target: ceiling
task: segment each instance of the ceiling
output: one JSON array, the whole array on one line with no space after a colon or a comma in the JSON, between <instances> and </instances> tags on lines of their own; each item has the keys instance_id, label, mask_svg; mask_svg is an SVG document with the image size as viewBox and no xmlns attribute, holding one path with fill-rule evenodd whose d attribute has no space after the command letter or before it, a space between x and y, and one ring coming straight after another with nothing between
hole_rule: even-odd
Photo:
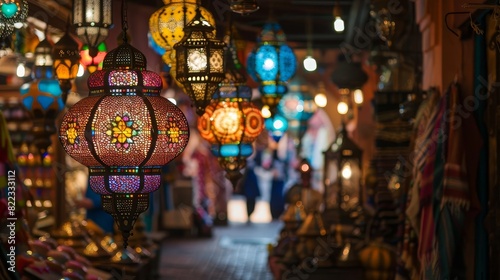
<instances>
[{"instance_id":1,"label":"ceiling","mask_svg":"<svg viewBox=\"0 0 500 280\"><path fill-rule=\"evenodd\" d=\"M201 0L201 4L212 12L217 22L218 28L222 30L227 25L229 14L233 23L238 29L241 36L250 41L255 41L262 25L272 17L280 23L289 41L296 48L306 48L309 41L313 48L325 49L336 48L343 42L351 43L354 39L356 30L365 26L369 19L370 0L256 0L260 7L258 11L246 16L233 13L229 10L229 0ZM32 7L29 15L40 18L43 22L44 15L39 12L42 8L45 12L56 11L52 14L45 16L50 25L64 29L65 22L71 13L72 0L30 0ZM339 33L335 32L332 27L333 21L333 10L335 4L339 5L342 17L345 23L346 31ZM159 8L164 5L162 0L127 0L138 4ZM119 3L122 1L114 1Z\"/></svg>"}]
</instances>

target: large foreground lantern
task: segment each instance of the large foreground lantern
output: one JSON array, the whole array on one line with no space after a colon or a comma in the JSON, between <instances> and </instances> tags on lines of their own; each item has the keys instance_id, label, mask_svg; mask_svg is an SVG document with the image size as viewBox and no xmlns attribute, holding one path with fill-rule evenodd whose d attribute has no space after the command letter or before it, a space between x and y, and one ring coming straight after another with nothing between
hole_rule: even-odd
<instances>
[{"instance_id":1,"label":"large foreground lantern","mask_svg":"<svg viewBox=\"0 0 500 280\"><path fill-rule=\"evenodd\" d=\"M191 22L189 22L185 28L185 36L173 47L176 51L176 79L183 85L186 92L190 97L196 108L196 112L199 116L203 115L205 108L209 103L219 84L225 78L224 53L225 43L216 39L213 32L214 28L202 15L200 9L198 8L195 16Z\"/></svg>"},{"instance_id":2,"label":"large foreground lantern","mask_svg":"<svg viewBox=\"0 0 500 280\"><path fill-rule=\"evenodd\" d=\"M275 22L269 22L264 25L256 47L247 58L247 69L252 78L259 83L259 87L263 104L269 106L272 114L274 114L277 105L282 97L287 91L287 81L294 76L296 69L296 58L292 49L286 43L285 35L279 24Z\"/></svg>"},{"instance_id":3,"label":"large foreground lantern","mask_svg":"<svg viewBox=\"0 0 500 280\"><path fill-rule=\"evenodd\" d=\"M234 188L242 175L239 171L246 166L246 158L250 156L253 152L253 148L252 144L262 131L264 127L264 120L259 109L251 102L252 90L245 83L246 81L245 72L237 57L235 48L230 42L225 51L226 69L226 77L222 82L211 103L206 107L205 112L199 119L198 124L200 135L212 145L212 152L218 159L220 166L226 170L226 176L232 183Z\"/></svg>"},{"instance_id":4,"label":"large foreground lantern","mask_svg":"<svg viewBox=\"0 0 500 280\"><path fill-rule=\"evenodd\" d=\"M103 70L94 72L88 79L90 95L77 103L65 114L60 129L60 140L67 153L81 163L89 167L89 180L91 189L101 195L104 210L112 215L122 233L126 248L129 235L138 216L149 207L149 193L158 189L161 184L161 167L172 160L182 152L187 144L189 136L188 123L180 109L159 94L162 87L162 81L159 75L146 69L146 58L142 53L127 43L125 38L125 43L108 53L104 61Z\"/></svg>"}]
</instances>

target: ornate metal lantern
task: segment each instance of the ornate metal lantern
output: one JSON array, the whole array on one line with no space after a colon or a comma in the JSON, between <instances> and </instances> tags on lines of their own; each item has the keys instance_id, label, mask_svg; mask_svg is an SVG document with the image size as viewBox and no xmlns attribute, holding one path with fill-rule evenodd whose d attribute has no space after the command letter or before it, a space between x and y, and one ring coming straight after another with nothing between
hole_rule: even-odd
<instances>
[{"instance_id":1,"label":"ornate metal lantern","mask_svg":"<svg viewBox=\"0 0 500 280\"><path fill-rule=\"evenodd\" d=\"M324 153L325 158L324 165L324 195L325 209L336 209L342 212L347 213L357 210L358 207L362 205L361 180L362 164L362 151L348 136L344 124L334 141Z\"/></svg>"},{"instance_id":2,"label":"ornate metal lantern","mask_svg":"<svg viewBox=\"0 0 500 280\"><path fill-rule=\"evenodd\" d=\"M62 92L58 81L53 76L53 60L51 56L52 45L46 38L36 46L35 51L34 65L32 71L34 80L21 86L20 91L23 104L31 114L33 118L33 131L34 143L42 154L46 152L51 143L50 137L56 132L55 120L60 112L64 107L64 103L61 96Z\"/></svg>"},{"instance_id":3,"label":"ornate metal lantern","mask_svg":"<svg viewBox=\"0 0 500 280\"><path fill-rule=\"evenodd\" d=\"M53 67L54 67L55 74L60 83L61 89L63 93L62 98L64 103L66 103L67 96L71 88L71 82L75 79L77 75L80 62L80 57L79 53L78 44L66 30L65 34L54 46L53 53L54 63Z\"/></svg>"},{"instance_id":4,"label":"ornate metal lantern","mask_svg":"<svg viewBox=\"0 0 500 280\"><path fill-rule=\"evenodd\" d=\"M185 36L173 47L176 51L176 78L178 82L182 83L186 92L190 97L196 108L196 112L199 116L203 115L205 108L209 103L219 84L225 78L224 69L224 51L225 43L214 38L214 28L202 15L200 9L197 8L195 18L185 26Z\"/></svg>"},{"instance_id":5,"label":"ornate metal lantern","mask_svg":"<svg viewBox=\"0 0 500 280\"><path fill-rule=\"evenodd\" d=\"M83 43L89 46L89 53L91 57L95 57L98 53L98 45L105 40L112 25L112 0L75 0L73 3L73 23L76 28L76 33Z\"/></svg>"},{"instance_id":6,"label":"ornate metal lantern","mask_svg":"<svg viewBox=\"0 0 500 280\"><path fill-rule=\"evenodd\" d=\"M296 58L292 50L285 42L285 36L279 24L275 22L268 22L263 28L257 45L247 59L247 70L253 79L260 84L259 89L261 93L263 104L269 107L273 115L277 106L281 98L287 91L287 81L294 76L296 69Z\"/></svg>"},{"instance_id":7,"label":"ornate metal lantern","mask_svg":"<svg viewBox=\"0 0 500 280\"><path fill-rule=\"evenodd\" d=\"M2 0L0 3L0 38L4 38L11 35L14 30L14 27L22 27L24 22L27 18L29 6L27 0Z\"/></svg>"},{"instance_id":8,"label":"ornate metal lantern","mask_svg":"<svg viewBox=\"0 0 500 280\"><path fill-rule=\"evenodd\" d=\"M210 23L211 26L215 26L215 21L211 13L203 7L197 7L197 0L163 0L165 5L154 13L152 15L149 21L149 25L152 38L157 45L165 50L164 54L162 56L164 62L169 65L175 67L176 59L176 55L174 45L179 42L184 38L185 33L184 29L186 25L194 19L196 13L196 9L199 8L203 18ZM215 28L212 32L215 37Z\"/></svg>"},{"instance_id":9,"label":"ornate metal lantern","mask_svg":"<svg viewBox=\"0 0 500 280\"><path fill-rule=\"evenodd\" d=\"M222 82L212 101L207 107L204 114L199 119L198 128L202 137L212 144L212 153L217 156L220 164L226 171L226 176L232 183L234 188L242 175L239 171L246 166L246 158L253 153L253 149L252 144L264 128L264 120L260 111L251 101L252 89L245 84L246 80L244 70L237 57L234 46L230 45L225 49L226 71L226 78Z\"/></svg>"},{"instance_id":10,"label":"ornate metal lantern","mask_svg":"<svg viewBox=\"0 0 500 280\"><path fill-rule=\"evenodd\" d=\"M60 129L60 140L67 153L81 163L89 167L89 180L91 189L101 195L104 210L112 215L123 235L125 248L129 236L137 217L149 207L149 194L161 186L161 167L172 160L182 152L187 144L189 136L188 123L181 110L169 101L159 95L162 87L162 81L159 75L146 69L146 57L141 53L126 42L108 53L104 61L103 70L94 72L89 78L90 95L74 105L64 116Z\"/></svg>"},{"instance_id":11,"label":"ornate metal lantern","mask_svg":"<svg viewBox=\"0 0 500 280\"><path fill-rule=\"evenodd\" d=\"M256 1L257 0L231 0L230 3L230 8L233 12L245 15L247 15L256 11L260 8L259 7Z\"/></svg>"}]
</instances>

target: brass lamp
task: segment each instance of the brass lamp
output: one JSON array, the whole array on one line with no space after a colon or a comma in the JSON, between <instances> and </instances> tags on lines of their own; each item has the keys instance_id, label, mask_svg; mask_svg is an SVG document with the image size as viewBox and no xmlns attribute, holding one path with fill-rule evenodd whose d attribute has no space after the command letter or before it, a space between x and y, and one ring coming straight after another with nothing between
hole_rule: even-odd
<instances>
[{"instance_id":1,"label":"brass lamp","mask_svg":"<svg viewBox=\"0 0 500 280\"><path fill-rule=\"evenodd\" d=\"M362 160L362 151L348 136L344 124L336 139L324 153L325 160L324 167L324 201L326 210L335 209L341 212L349 213L357 209L362 203L361 182Z\"/></svg>"},{"instance_id":2,"label":"brass lamp","mask_svg":"<svg viewBox=\"0 0 500 280\"><path fill-rule=\"evenodd\" d=\"M75 79L77 75L80 62L80 57L79 53L78 44L71 36L67 30L65 34L54 46L53 53L54 63L53 67L55 72L55 75L59 81L62 92L62 99L65 104L67 99L68 94L71 89L71 82Z\"/></svg>"},{"instance_id":3,"label":"brass lamp","mask_svg":"<svg viewBox=\"0 0 500 280\"><path fill-rule=\"evenodd\" d=\"M188 23L184 30L185 34L181 41L175 44L174 48L176 52L176 78L178 82L182 83L186 92L190 97L196 108L196 112L200 117L205 111L206 106L210 103L213 93L217 90L219 83L225 78L224 55L224 51L225 43L214 38L214 27L202 16L200 8L197 8L195 17L192 21Z\"/></svg>"}]
</instances>

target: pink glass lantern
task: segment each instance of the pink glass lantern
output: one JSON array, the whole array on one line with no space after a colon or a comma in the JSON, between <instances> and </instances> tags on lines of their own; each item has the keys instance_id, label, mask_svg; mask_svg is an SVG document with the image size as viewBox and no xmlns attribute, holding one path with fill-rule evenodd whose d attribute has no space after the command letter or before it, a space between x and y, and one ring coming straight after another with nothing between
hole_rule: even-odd
<instances>
[{"instance_id":1,"label":"pink glass lantern","mask_svg":"<svg viewBox=\"0 0 500 280\"><path fill-rule=\"evenodd\" d=\"M179 108L169 101L159 95L162 87L162 81L159 75L146 69L146 58L141 52L126 42L107 54L103 64L103 70L94 72L88 79L90 95L74 105L64 116L60 129L60 140L67 153L81 163L89 167L89 180L91 189L101 195L104 210L112 215L122 233L125 247L131 230L139 214L147 210L149 203L149 194L161 186L161 167L175 158L184 150L189 138L188 122Z\"/></svg>"}]
</instances>

